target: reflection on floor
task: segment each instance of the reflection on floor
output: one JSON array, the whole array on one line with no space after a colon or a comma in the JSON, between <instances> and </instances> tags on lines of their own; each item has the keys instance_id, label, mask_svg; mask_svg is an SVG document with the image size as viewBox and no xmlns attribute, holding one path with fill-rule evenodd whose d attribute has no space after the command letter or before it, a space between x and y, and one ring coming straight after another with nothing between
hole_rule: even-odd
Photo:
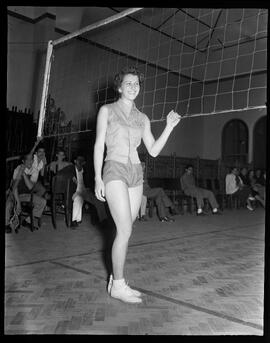
<instances>
[{"instance_id":1,"label":"reflection on floor","mask_svg":"<svg viewBox=\"0 0 270 343\"><path fill-rule=\"evenodd\" d=\"M84 222L75 230L67 229L61 216L58 219L58 230L53 230L49 216L45 218L41 229L32 233L23 228L18 234L6 234L5 305L5 334L85 334L174 335L263 335L264 267L264 210L259 208L252 213L244 209L225 211L222 216L209 215L203 218L188 214L176 216L174 223L160 223L155 216L147 222L136 221L126 261L126 278L131 286L140 290L143 294L143 303L135 305L122 303L109 297L106 292L106 283L107 275L105 253L108 238L112 232L111 228L99 228L92 225L88 214L84 215Z\"/></svg>"}]
</instances>

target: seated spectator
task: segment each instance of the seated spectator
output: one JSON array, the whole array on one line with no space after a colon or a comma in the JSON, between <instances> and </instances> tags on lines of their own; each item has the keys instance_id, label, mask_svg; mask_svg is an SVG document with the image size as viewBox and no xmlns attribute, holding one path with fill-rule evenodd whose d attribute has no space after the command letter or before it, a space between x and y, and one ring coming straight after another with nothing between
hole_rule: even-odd
<instances>
[{"instance_id":1,"label":"seated spectator","mask_svg":"<svg viewBox=\"0 0 270 343\"><path fill-rule=\"evenodd\" d=\"M66 175L72 178L73 182L77 185L76 191L72 197L73 202L72 217L72 224L71 228L76 229L82 220L82 209L84 201L88 202L94 206L97 212L100 223L101 222L108 218L107 217L106 209L104 203L98 200L90 189L85 186L86 183L84 179L84 171L83 167L85 164L85 158L79 155L75 158L74 163L58 171L58 175Z\"/></svg>"},{"instance_id":2,"label":"seated spectator","mask_svg":"<svg viewBox=\"0 0 270 343\"><path fill-rule=\"evenodd\" d=\"M240 173L239 175L241 179L242 180L244 185L249 186L248 171L249 170L245 167L244 167L240 169Z\"/></svg>"},{"instance_id":3,"label":"seated spectator","mask_svg":"<svg viewBox=\"0 0 270 343\"><path fill-rule=\"evenodd\" d=\"M212 191L199 187L197 187L195 182L195 178L193 174L193 166L191 165L187 165L185 169L185 172L180 179L183 192L187 195L195 198L196 199L197 207L197 215L206 215L203 211L204 202L204 198L208 200L212 208L212 213L215 214L222 214L219 210L219 206L216 200L215 196Z\"/></svg>"},{"instance_id":4,"label":"seated spectator","mask_svg":"<svg viewBox=\"0 0 270 343\"><path fill-rule=\"evenodd\" d=\"M265 180L263 176L262 170L259 168L258 167L255 171L255 173L254 177L256 180L256 184L263 185L264 187L265 183Z\"/></svg>"},{"instance_id":5,"label":"seated spectator","mask_svg":"<svg viewBox=\"0 0 270 343\"><path fill-rule=\"evenodd\" d=\"M36 151L33 156L33 160L32 164L30 168L25 168L25 174L30 176L30 180L34 185L32 192L40 196L46 197L46 189L43 185L40 179L44 176L44 172L47 161L46 163L45 148L41 145ZM42 138L38 138L36 142L29 155L32 155L38 144L39 146L41 139Z\"/></svg>"},{"instance_id":6,"label":"seated spectator","mask_svg":"<svg viewBox=\"0 0 270 343\"><path fill-rule=\"evenodd\" d=\"M169 217L167 213L169 208L171 212L171 214L175 215L179 214L174 205L165 192L162 187L151 188L148 183L147 178L145 174L145 164L143 161L141 164L143 169L144 175L143 191L143 195L147 198L154 199L156 206L157 204L159 220L162 222L173 222L174 220L173 218Z\"/></svg>"},{"instance_id":7,"label":"seated spectator","mask_svg":"<svg viewBox=\"0 0 270 343\"><path fill-rule=\"evenodd\" d=\"M241 202L241 203L245 203L247 207L250 211L254 210L251 204L252 197L250 200L250 187L245 187L243 182L241 178L239 176L239 171L237 167L232 167L230 173L226 175L225 179L226 193L228 195L233 195L231 194L238 196Z\"/></svg>"},{"instance_id":8,"label":"seated spectator","mask_svg":"<svg viewBox=\"0 0 270 343\"><path fill-rule=\"evenodd\" d=\"M261 182L264 184L256 184L257 186L258 191L259 195L263 201L263 206L265 209L265 201L266 185L266 170L264 170L263 173L263 180L265 181Z\"/></svg>"},{"instance_id":9,"label":"seated spectator","mask_svg":"<svg viewBox=\"0 0 270 343\"><path fill-rule=\"evenodd\" d=\"M257 180L255 176L254 170L249 170L248 175L249 185L251 189L251 195L250 199L253 198L260 202L263 207L265 207L265 199L264 201L265 193L265 187L257 182Z\"/></svg>"},{"instance_id":10,"label":"seated spectator","mask_svg":"<svg viewBox=\"0 0 270 343\"><path fill-rule=\"evenodd\" d=\"M148 220L146 214L147 198L145 195L142 195L142 199L141 203L140 212L139 220L142 221L146 221Z\"/></svg>"},{"instance_id":11,"label":"seated spectator","mask_svg":"<svg viewBox=\"0 0 270 343\"><path fill-rule=\"evenodd\" d=\"M72 165L72 163L68 161L66 161L66 155L64 149L60 148L57 151L56 156L56 160L51 162L49 165L49 169L54 175L58 173L57 172L69 165Z\"/></svg>"},{"instance_id":12,"label":"seated spectator","mask_svg":"<svg viewBox=\"0 0 270 343\"><path fill-rule=\"evenodd\" d=\"M33 163L33 158L31 154L23 155L22 163L14 170L11 189L11 196L9 196L6 202L6 219L5 217L6 232L8 233L12 232L9 222L11 213L13 207L16 206L16 210L19 215L21 211L21 201L29 201L31 196L31 192L34 188L34 184L31 180L31 176L26 173L26 169L30 169ZM46 205L46 200L40 196L35 193L33 196L33 214L34 218L40 218ZM24 220L22 224L23 226L31 228L30 216Z\"/></svg>"}]
</instances>

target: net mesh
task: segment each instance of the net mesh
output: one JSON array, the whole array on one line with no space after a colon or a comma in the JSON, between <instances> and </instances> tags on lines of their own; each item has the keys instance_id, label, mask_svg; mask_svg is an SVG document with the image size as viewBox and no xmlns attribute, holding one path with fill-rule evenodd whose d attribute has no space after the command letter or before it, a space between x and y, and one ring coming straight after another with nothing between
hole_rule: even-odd
<instances>
[{"instance_id":1,"label":"net mesh","mask_svg":"<svg viewBox=\"0 0 270 343\"><path fill-rule=\"evenodd\" d=\"M149 117L152 122L164 120L168 112L173 109L186 118L253 109L265 108L266 96L267 41L267 27L268 11L264 9L211 9L145 8L137 12L104 26L88 32L59 44L54 44L52 56L43 132L43 136L48 137L95 130L96 116L101 105L117 100L113 87L113 76L125 66L136 66L146 77L136 102L137 107ZM116 11L122 11L119 7Z\"/></svg>"}]
</instances>

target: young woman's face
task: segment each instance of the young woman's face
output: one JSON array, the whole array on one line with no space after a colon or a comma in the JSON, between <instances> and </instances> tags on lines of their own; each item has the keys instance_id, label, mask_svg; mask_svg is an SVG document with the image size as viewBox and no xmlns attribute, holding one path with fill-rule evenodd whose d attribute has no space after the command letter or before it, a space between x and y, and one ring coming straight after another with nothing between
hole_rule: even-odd
<instances>
[{"instance_id":1,"label":"young woman's face","mask_svg":"<svg viewBox=\"0 0 270 343\"><path fill-rule=\"evenodd\" d=\"M136 75L128 74L124 76L121 86L119 89L119 93L120 92L122 98L124 98L134 101L137 96L140 90L140 86L138 76Z\"/></svg>"},{"instance_id":2,"label":"young woman's face","mask_svg":"<svg viewBox=\"0 0 270 343\"><path fill-rule=\"evenodd\" d=\"M241 172L243 175L247 175L247 171L248 172L246 168L243 168L242 167Z\"/></svg>"},{"instance_id":3,"label":"young woman's face","mask_svg":"<svg viewBox=\"0 0 270 343\"><path fill-rule=\"evenodd\" d=\"M256 170L256 173L255 173L257 177L260 177L261 175L261 170L257 169L259 170Z\"/></svg>"},{"instance_id":4,"label":"young woman's face","mask_svg":"<svg viewBox=\"0 0 270 343\"><path fill-rule=\"evenodd\" d=\"M45 157L45 149L41 148L37 150L37 156L39 159L43 159L41 158Z\"/></svg>"},{"instance_id":5,"label":"young woman's face","mask_svg":"<svg viewBox=\"0 0 270 343\"><path fill-rule=\"evenodd\" d=\"M63 161L65 158L65 153L61 151L59 151L57 155L57 160L59 161Z\"/></svg>"},{"instance_id":6,"label":"young woman's face","mask_svg":"<svg viewBox=\"0 0 270 343\"><path fill-rule=\"evenodd\" d=\"M32 155L29 155L25 158L24 163L27 168L31 168L33 162L33 158Z\"/></svg>"}]
</instances>

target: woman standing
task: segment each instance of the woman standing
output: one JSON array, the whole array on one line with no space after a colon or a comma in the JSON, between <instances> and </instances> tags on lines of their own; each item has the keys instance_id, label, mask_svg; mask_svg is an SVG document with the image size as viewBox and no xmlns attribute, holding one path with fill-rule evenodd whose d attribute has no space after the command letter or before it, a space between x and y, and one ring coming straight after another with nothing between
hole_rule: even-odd
<instances>
[{"instance_id":1,"label":"woman standing","mask_svg":"<svg viewBox=\"0 0 270 343\"><path fill-rule=\"evenodd\" d=\"M163 148L173 129L179 122L181 117L176 112L172 111L167 115L166 126L159 138L155 140L151 132L150 121L147 116L137 109L134 102L139 93L143 77L135 67L127 67L114 77L115 87L120 96L116 102L102 106L98 114L95 146L94 147L95 191L96 198L104 202L106 197L111 214L116 226L116 235L112 247L112 272L108 286L108 292L113 297L129 303L142 303L140 292L130 288L124 280L124 267L129 239L132 232L132 225L136 218L141 204L143 185L143 172L137 151L142 139L150 155L156 157ZM107 148L105 163L102 176L104 148L105 143Z\"/></svg>"}]
</instances>

